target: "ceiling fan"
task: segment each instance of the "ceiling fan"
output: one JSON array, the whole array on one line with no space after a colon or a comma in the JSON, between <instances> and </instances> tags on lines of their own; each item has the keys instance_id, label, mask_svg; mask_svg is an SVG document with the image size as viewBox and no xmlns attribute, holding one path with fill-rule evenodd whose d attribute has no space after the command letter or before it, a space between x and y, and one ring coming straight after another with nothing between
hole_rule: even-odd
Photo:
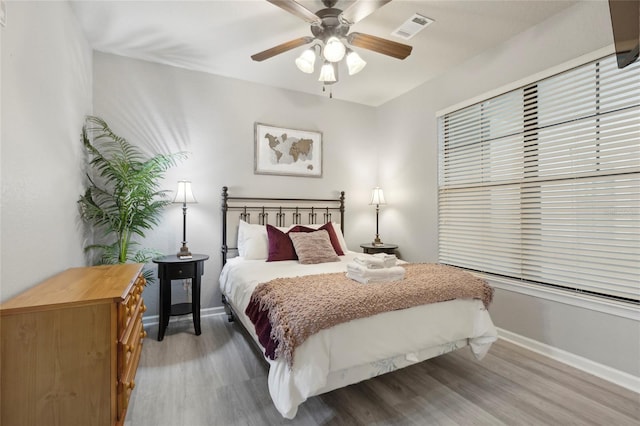
<instances>
[{"instance_id":1,"label":"ceiling fan","mask_svg":"<svg viewBox=\"0 0 640 426\"><path fill-rule=\"evenodd\" d=\"M407 45L367 34L355 32L349 33L350 27L392 0L358 0L353 3L344 11L334 7L338 0L321 0L325 7L314 13L301 4L294 0L266 0L271 3L311 24L311 31L313 37L309 36L301 37L281 44L250 56L255 61L262 61L295 48L317 41L312 47L304 52L296 61L298 68L307 73L312 73L317 49L321 50L324 61L319 80L325 84L332 84L338 81L337 70L337 65L345 56L350 76L357 73L367 64L348 45L369 50L399 59L404 59L409 56L412 50L412 46Z\"/></svg>"}]
</instances>

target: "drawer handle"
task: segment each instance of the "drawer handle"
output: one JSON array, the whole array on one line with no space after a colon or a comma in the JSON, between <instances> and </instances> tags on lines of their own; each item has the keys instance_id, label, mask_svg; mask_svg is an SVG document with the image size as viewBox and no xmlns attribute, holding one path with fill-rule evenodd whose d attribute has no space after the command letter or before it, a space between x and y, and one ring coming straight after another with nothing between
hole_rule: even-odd
<instances>
[{"instance_id":1,"label":"drawer handle","mask_svg":"<svg viewBox=\"0 0 640 426\"><path fill-rule=\"evenodd\" d=\"M147 332L144 330L142 330L140 334L141 334L141 338L144 339L146 336L147 338Z\"/></svg>"},{"instance_id":2,"label":"drawer handle","mask_svg":"<svg viewBox=\"0 0 640 426\"><path fill-rule=\"evenodd\" d=\"M178 274L182 274L184 272L180 269L178 272Z\"/></svg>"},{"instance_id":3,"label":"drawer handle","mask_svg":"<svg viewBox=\"0 0 640 426\"><path fill-rule=\"evenodd\" d=\"M132 381L125 384L125 387L130 390L133 390L135 387L135 382L133 379Z\"/></svg>"}]
</instances>

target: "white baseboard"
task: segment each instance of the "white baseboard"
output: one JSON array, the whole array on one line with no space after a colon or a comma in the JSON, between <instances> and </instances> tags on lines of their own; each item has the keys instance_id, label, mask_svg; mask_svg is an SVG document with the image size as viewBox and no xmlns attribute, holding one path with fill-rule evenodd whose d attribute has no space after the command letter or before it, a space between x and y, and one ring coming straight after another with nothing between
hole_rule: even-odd
<instances>
[{"instance_id":1,"label":"white baseboard","mask_svg":"<svg viewBox=\"0 0 640 426\"><path fill-rule=\"evenodd\" d=\"M202 309L201 308L200 315L201 318L217 315L225 314L224 307L220 306L218 307L214 307ZM151 316L143 316L142 322L144 326L158 325L159 321L159 315L153 315ZM175 316L170 318L170 322L185 321L192 321L192 315L182 315L180 316Z\"/></svg>"},{"instance_id":2,"label":"white baseboard","mask_svg":"<svg viewBox=\"0 0 640 426\"><path fill-rule=\"evenodd\" d=\"M635 376L571 353L500 328L498 328L498 337L504 340L553 359L623 387L640 394L640 377Z\"/></svg>"}]
</instances>

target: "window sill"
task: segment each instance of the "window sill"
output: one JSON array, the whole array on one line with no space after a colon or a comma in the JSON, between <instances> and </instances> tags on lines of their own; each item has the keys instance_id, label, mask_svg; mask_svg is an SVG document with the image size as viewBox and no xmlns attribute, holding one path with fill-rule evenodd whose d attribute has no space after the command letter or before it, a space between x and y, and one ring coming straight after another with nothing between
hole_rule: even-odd
<instances>
[{"instance_id":1,"label":"window sill","mask_svg":"<svg viewBox=\"0 0 640 426\"><path fill-rule=\"evenodd\" d=\"M536 284L525 281L496 276L490 274L470 271L473 275L486 280L494 287L504 290L536 297L543 299L604 313L629 319L640 322L640 307L636 304L601 298L585 294L575 293L569 290L565 291Z\"/></svg>"}]
</instances>

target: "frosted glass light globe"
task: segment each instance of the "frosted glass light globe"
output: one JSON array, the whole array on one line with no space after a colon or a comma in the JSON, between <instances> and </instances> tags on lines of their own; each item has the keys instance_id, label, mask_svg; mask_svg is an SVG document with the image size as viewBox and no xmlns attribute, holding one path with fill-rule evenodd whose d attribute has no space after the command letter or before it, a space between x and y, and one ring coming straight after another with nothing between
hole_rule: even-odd
<instances>
[{"instance_id":1,"label":"frosted glass light globe","mask_svg":"<svg viewBox=\"0 0 640 426\"><path fill-rule=\"evenodd\" d=\"M313 73L315 61L316 57L315 52L312 48L304 51L295 61L296 65L302 72L307 73Z\"/></svg>"},{"instance_id":2,"label":"frosted glass light globe","mask_svg":"<svg viewBox=\"0 0 640 426\"><path fill-rule=\"evenodd\" d=\"M365 67L367 63L354 51L350 50L347 54L346 59L349 75L353 75L361 71Z\"/></svg>"},{"instance_id":3,"label":"frosted glass light globe","mask_svg":"<svg viewBox=\"0 0 640 426\"><path fill-rule=\"evenodd\" d=\"M323 50L323 55L325 59L331 62L338 62L343 59L346 52L346 48L344 44L336 37L332 35L327 41Z\"/></svg>"},{"instance_id":4,"label":"frosted glass light globe","mask_svg":"<svg viewBox=\"0 0 640 426\"><path fill-rule=\"evenodd\" d=\"M318 81L327 83L328 82L333 82L337 81L334 68L332 64L328 62L325 62L321 69L319 79Z\"/></svg>"}]
</instances>

